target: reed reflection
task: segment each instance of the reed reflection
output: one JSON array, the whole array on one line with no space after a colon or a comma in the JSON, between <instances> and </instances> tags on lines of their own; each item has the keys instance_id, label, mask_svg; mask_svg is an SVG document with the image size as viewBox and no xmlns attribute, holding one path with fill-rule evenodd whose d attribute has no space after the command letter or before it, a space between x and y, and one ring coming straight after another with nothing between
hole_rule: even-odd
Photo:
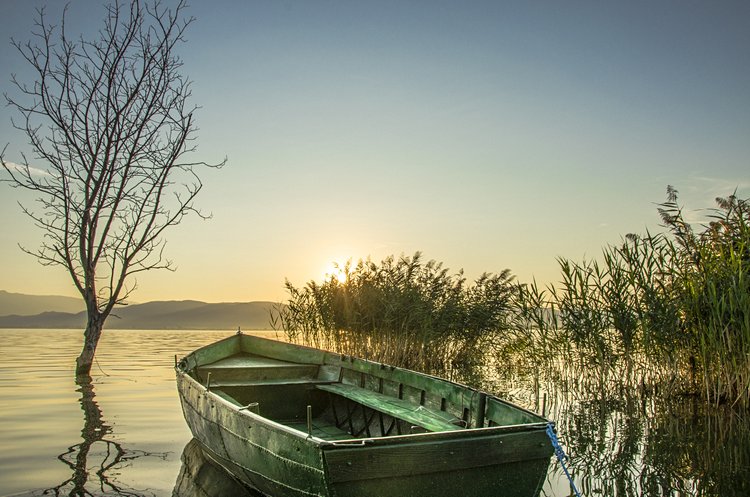
<instances>
[{"instance_id":1,"label":"reed reflection","mask_svg":"<svg viewBox=\"0 0 750 497\"><path fill-rule=\"evenodd\" d=\"M516 400L530 406L539 406L540 389L550 417L555 421L570 460L570 468L583 495L605 495L615 497L647 496L744 497L750 494L750 413L744 409L726 406L708 407L696 397L666 399L654 393L620 388L581 390L560 388L559 383L528 378L524 389L515 375L516 392L523 391L525 398ZM565 482L559 465L555 462L548 477L551 481ZM558 493L543 491L541 497L550 497Z\"/></svg>"},{"instance_id":2,"label":"reed reflection","mask_svg":"<svg viewBox=\"0 0 750 497\"><path fill-rule=\"evenodd\" d=\"M75 497L107 495L105 496L142 497L153 494L140 490L130 489L117 481L117 469L135 459L145 456L162 456L141 451L128 450L112 438L112 426L107 423L96 400L94 384L90 375L80 375L76 378L77 390L81 394L79 402L84 416L81 434L82 441L69 447L56 458L71 469L71 477L59 484L44 491L42 495L66 496Z\"/></svg>"}]
</instances>

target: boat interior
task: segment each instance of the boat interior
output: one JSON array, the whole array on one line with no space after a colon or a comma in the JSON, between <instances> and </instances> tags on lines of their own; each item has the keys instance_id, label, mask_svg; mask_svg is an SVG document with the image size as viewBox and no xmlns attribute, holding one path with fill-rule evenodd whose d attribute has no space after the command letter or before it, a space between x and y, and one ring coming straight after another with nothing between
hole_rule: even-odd
<instances>
[{"instance_id":1,"label":"boat interior","mask_svg":"<svg viewBox=\"0 0 750 497\"><path fill-rule=\"evenodd\" d=\"M192 368L188 373L212 392L242 409L247 409L266 418L321 439L332 441L459 430L472 428L540 423L542 418L479 391L451 383L441 379L346 356L326 353L322 364L293 362L244 352L239 353Z\"/></svg>"}]
</instances>

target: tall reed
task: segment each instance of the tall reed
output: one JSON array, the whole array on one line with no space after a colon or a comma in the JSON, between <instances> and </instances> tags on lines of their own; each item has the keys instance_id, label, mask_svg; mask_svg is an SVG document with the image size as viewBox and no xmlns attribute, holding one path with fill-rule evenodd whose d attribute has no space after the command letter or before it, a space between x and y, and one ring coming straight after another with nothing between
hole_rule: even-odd
<instances>
[{"instance_id":1,"label":"tall reed","mask_svg":"<svg viewBox=\"0 0 750 497\"><path fill-rule=\"evenodd\" d=\"M712 403L727 403L750 407L750 202L733 196L717 199L717 207L710 210L709 222L696 231L685 219L674 188L668 186L667 199L658 209L665 231L657 234L628 235L618 244L604 247L600 260L573 261L559 257L561 282L546 286L516 283L508 270L497 275L486 274L469 284L460 271L454 275L435 261L424 262L419 252L412 257L388 257L378 264L368 260L345 264L343 280L331 277L320 283L311 281L299 289L287 281L289 302L278 308L276 319L291 340L370 359L435 372L485 359L481 351L491 345L500 364L546 375L569 389L599 390L608 393L636 388L644 392L659 391L662 395L695 394Z\"/></svg>"},{"instance_id":2,"label":"tall reed","mask_svg":"<svg viewBox=\"0 0 750 497\"><path fill-rule=\"evenodd\" d=\"M506 327L513 278L508 270L496 275L486 273L472 283L467 283L461 271L452 275L440 263L433 261L423 262L421 253L417 252L413 257L388 257L378 264L370 260L360 260L355 267L348 262L343 269L343 281L331 276L321 283L310 281L301 289L286 281L289 298L287 306L277 309L277 318L290 340L299 341L327 349L397 365L432 371L446 370L457 364L477 359L476 349L489 333Z\"/></svg>"},{"instance_id":3,"label":"tall reed","mask_svg":"<svg viewBox=\"0 0 750 497\"><path fill-rule=\"evenodd\" d=\"M681 302L684 313L685 328L692 353L700 373L705 397L716 402L750 405L750 203L733 196L717 199L719 208L713 210L710 223L702 232L695 234L692 229L683 227L673 202L664 209L664 217L669 220L671 216L678 220L669 226L678 226L679 230L672 228L683 249L686 264L681 275Z\"/></svg>"},{"instance_id":4,"label":"tall reed","mask_svg":"<svg viewBox=\"0 0 750 497\"><path fill-rule=\"evenodd\" d=\"M667 201L658 209L667 232L661 234L629 235L618 245L604 247L601 259L576 263L560 257L561 282L541 290L535 285L516 285L512 332L498 336L499 349L520 350L550 366L546 369L574 383L601 388L614 386L648 389L658 388L670 393L694 393L713 403L725 402L750 406L750 208L747 201L732 196L717 199L718 207L710 211L710 222L697 233L685 220L677 201L677 191L669 186Z\"/></svg>"}]
</instances>

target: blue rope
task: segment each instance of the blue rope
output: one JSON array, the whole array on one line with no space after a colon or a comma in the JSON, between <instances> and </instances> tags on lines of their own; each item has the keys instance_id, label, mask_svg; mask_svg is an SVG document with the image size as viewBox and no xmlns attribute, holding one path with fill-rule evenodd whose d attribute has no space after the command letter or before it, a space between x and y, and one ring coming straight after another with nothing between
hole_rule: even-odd
<instances>
[{"instance_id":1,"label":"blue rope","mask_svg":"<svg viewBox=\"0 0 750 497\"><path fill-rule=\"evenodd\" d=\"M563 470L569 481L570 485L577 497L582 497L576 486L566 466L565 461L567 458L562 447L561 446L555 433L553 423L548 423L546 431L554 449L555 454L560 462Z\"/></svg>"}]
</instances>

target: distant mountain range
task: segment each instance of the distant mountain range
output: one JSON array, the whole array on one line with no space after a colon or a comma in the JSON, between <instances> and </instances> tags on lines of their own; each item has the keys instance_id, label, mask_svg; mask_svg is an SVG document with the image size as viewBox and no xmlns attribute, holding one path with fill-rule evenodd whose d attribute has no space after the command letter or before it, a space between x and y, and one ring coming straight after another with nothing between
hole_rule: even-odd
<instances>
[{"instance_id":1,"label":"distant mountain range","mask_svg":"<svg viewBox=\"0 0 750 497\"><path fill-rule=\"evenodd\" d=\"M246 330L256 330L271 329L270 320L270 313L276 303L267 302L210 303L189 300L185 301L159 301L137 304L116 308L104 326L111 329L202 329L233 330L239 328ZM54 296L37 296L11 293L0 290L0 328L85 328L86 318L82 300L68 297Z\"/></svg>"},{"instance_id":2,"label":"distant mountain range","mask_svg":"<svg viewBox=\"0 0 750 497\"><path fill-rule=\"evenodd\" d=\"M46 295L42 296L38 295L29 295L17 293L11 293L0 289L0 316L12 315L27 316L51 311L56 312L75 313L80 312L85 310L84 301L80 298Z\"/></svg>"}]
</instances>

